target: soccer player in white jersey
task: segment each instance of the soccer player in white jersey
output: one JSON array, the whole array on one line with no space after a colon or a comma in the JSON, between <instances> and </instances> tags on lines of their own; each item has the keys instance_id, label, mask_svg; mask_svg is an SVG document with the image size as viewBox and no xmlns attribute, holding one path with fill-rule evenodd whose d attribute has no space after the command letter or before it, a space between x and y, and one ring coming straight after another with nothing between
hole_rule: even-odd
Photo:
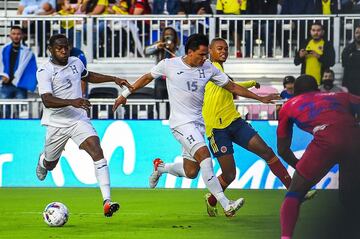
<instances>
[{"instance_id":1,"label":"soccer player in white jersey","mask_svg":"<svg viewBox=\"0 0 360 239\"><path fill-rule=\"evenodd\" d=\"M81 81L85 80L92 83L114 82L121 87L124 85L131 88L131 85L125 80L111 76L104 75L93 72L88 72L81 61L75 57L69 57L69 42L65 35L58 34L51 37L49 41L49 50L51 54L50 60L38 69L37 76L39 91L44 107L41 123L47 128L44 151L40 156L36 170L36 174L39 180L44 180L48 172L54 169L58 162L66 144L70 138L82 149L86 151L92 158L94 162L95 174L100 187L103 199L104 216L111 217L119 208L119 204L111 201L110 192L110 181L108 165L100 145L100 141L87 115L91 103L86 99L82 99Z\"/></svg>"},{"instance_id":2,"label":"soccer player in white jersey","mask_svg":"<svg viewBox=\"0 0 360 239\"><path fill-rule=\"evenodd\" d=\"M214 172L212 161L209 150L206 146L204 138L204 124L202 114L202 110L204 94L204 89L207 82L211 81L237 95L258 100L265 103L270 103L274 99L278 99L278 95L270 95L265 97L261 97L230 81L227 75L223 73L211 64L207 59L209 42L206 36L199 34L195 34L189 37L185 47L186 56L162 60L148 73L139 78L133 85L132 89L123 91L121 96L116 99L113 109L114 111L120 105L126 103L126 97L138 89L143 87L149 83L155 78L162 76L166 76L169 99L171 109L169 122L173 135L182 145L183 164L166 164L169 166L160 173L155 165L154 171L150 178L150 187L155 187L162 173L166 172L176 176L180 176L190 178L196 178L200 166L202 172L202 177L205 184L209 190L216 198L220 203L224 210L226 216L234 216L236 212L244 203L244 199L241 198L235 201L229 200L224 194L221 186Z\"/></svg>"}]
</instances>

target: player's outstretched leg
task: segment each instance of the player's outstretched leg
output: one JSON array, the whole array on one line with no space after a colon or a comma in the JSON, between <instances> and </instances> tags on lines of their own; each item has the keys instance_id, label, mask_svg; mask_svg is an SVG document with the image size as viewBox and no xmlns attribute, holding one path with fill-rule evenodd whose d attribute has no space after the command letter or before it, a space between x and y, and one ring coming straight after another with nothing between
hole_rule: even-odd
<instances>
[{"instance_id":1,"label":"player's outstretched leg","mask_svg":"<svg viewBox=\"0 0 360 239\"><path fill-rule=\"evenodd\" d=\"M41 181L42 181L46 178L48 170L45 168L44 164L44 160L45 158L44 153L41 153L39 157L38 163L36 168L36 172L37 178Z\"/></svg>"},{"instance_id":2,"label":"player's outstretched leg","mask_svg":"<svg viewBox=\"0 0 360 239\"><path fill-rule=\"evenodd\" d=\"M164 163L163 162L160 158L157 158L153 160L153 171L149 178L149 184L150 188L155 188L157 186L159 179L160 178L162 174L158 169L158 167L163 167Z\"/></svg>"},{"instance_id":3,"label":"player's outstretched leg","mask_svg":"<svg viewBox=\"0 0 360 239\"><path fill-rule=\"evenodd\" d=\"M107 217L111 217L113 214L114 213L119 210L120 206L119 203L115 202L111 202L110 200L105 200L103 204L104 211L104 215Z\"/></svg>"}]
</instances>

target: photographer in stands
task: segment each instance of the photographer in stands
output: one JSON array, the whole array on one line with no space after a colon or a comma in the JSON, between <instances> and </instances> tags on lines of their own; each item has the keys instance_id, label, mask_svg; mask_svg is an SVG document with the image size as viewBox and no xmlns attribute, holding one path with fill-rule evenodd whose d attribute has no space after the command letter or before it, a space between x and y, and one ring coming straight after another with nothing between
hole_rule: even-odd
<instances>
[{"instance_id":1,"label":"photographer in stands","mask_svg":"<svg viewBox=\"0 0 360 239\"><path fill-rule=\"evenodd\" d=\"M294 63L296 66L301 64L301 74L305 74L313 76L316 80L318 85L322 84L321 83L321 77L326 69L328 69L335 64L335 51L332 43L324 39L324 28L322 24L318 22L314 22L310 29L310 33L311 37L304 43L300 44L300 49L296 53Z\"/></svg>"},{"instance_id":2,"label":"photographer in stands","mask_svg":"<svg viewBox=\"0 0 360 239\"><path fill-rule=\"evenodd\" d=\"M184 47L183 45L180 45L180 40L174 28L170 27L166 27L163 31L160 41L156 42L152 45L145 48L145 55L149 56L150 55L156 55L156 63L166 58L170 58L178 56L181 56L185 54ZM166 78L162 77L158 77L160 78L155 79L155 99L168 99L168 94L166 86ZM166 111L169 112L169 110ZM167 107L168 109L168 104Z\"/></svg>"}]
</instances>

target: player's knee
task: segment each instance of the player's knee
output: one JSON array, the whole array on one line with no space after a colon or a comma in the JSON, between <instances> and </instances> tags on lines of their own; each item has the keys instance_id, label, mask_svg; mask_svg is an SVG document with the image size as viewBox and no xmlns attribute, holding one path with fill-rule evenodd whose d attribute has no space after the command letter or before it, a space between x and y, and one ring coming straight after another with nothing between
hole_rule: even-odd
<instances>
[{"instance_id":1,"label":"player's knee","mask_svg":"<svg viewBox=\"0 0 360 239\"><path fill-rule=\"evenodd\" d=\"M91 153L89 153L93 160L96 161L100 160L100 159L104 158L103 152L101 148L99 147L94 148Z\"/></svg>"},{"instance_id":2,"label":"player's knee","mask_svg":"<svg viewBox=\"0 0 360 239\"><path fill-rule=\"evenodd\" d=\"M199 171L200 170L196 169L190 168L192 169L186 169L185 172L187 178L191 179L195 179L197 176Z\"/></svg>"}]
</instances>

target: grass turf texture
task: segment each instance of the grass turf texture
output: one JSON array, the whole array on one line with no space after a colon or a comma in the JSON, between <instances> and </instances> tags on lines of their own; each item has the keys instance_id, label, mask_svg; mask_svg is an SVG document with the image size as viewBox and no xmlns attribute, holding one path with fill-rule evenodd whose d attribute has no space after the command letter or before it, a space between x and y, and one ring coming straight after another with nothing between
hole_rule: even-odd
<instances>
[{"instance_id":1,"label":"grass turf texture","mask_svg":"<svg viewBox=\"0 0 360 239\"><path fill-rule=\"evenodd\" d=\"M245 197L245 204L234 218L226 218L218 204L219 216L215 218L209 218L206 212L204 201L204 194L208 191L193 189L112 189L112 198L120 203L120 210L111 218L104 218L102 211L102 205L100 193L97 188L0 188L0 238L147 238L187 238L208 239L225 238L280 238L279 212L281 203L285 194L285 190L227 190L226 193L229 198L234 199L241 197ZM328 190L319 192L316 198L303 204L301 215L296 231L296 238L303 238L309 229L315 227L337 204L337 191ZM70 214L69 220L65 226L60 228L50 228L43 221L41 213L46 205L54 201L58 201L63 203L69 208ZM323 206L325 201L328 206ZM311 238L307 234L306 238ZM320 238L318 234L315 238Z\"/></svg>"}]
</instances>

